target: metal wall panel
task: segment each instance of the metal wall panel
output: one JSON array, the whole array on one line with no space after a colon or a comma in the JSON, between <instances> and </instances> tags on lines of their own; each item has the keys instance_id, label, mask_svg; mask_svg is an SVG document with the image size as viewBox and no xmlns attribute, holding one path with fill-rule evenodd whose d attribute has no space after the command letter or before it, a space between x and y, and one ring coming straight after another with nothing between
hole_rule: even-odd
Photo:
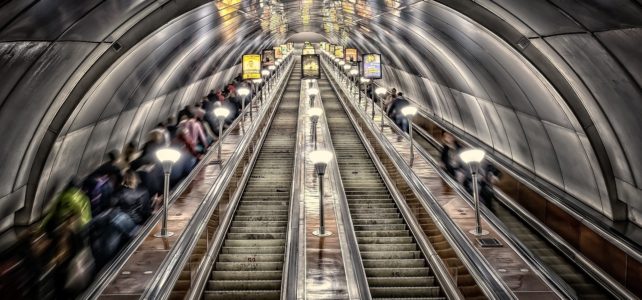
<instances>
[{"instance_id":1,"label":"metal wall panel","mask_svg":"<svg viewBox=\"0 0 642 300\"><path fill-rule=\"evenodd\" d=\"M631 79L625 75L619 64L601 46L594 38L587 34L550 37L546 39L568 63L588 87L594 96L603 112L609 120L613 128L633 173L633 182L638 186L642 186L642 158L639 154L642 147L642 135L639 134L639 130L642 126L642 101L636 101L632 99L642 99L639 89Z\"/></svg>"},{"instance_id":2,"label":"metal wall panel","mask_svg":"<svg viewBox=\"0 0 642 300\"><path fill-rule=\"evenodd\" d=\"M0 32L0 41L35 40L44 41L51 41L55 40L66 30L71 26L80 18L101 2L101 0L83 0L81 5L75 0L59 0L55 1L39 1L25 12L19 15Z\"/></svg>"}]
</instances>

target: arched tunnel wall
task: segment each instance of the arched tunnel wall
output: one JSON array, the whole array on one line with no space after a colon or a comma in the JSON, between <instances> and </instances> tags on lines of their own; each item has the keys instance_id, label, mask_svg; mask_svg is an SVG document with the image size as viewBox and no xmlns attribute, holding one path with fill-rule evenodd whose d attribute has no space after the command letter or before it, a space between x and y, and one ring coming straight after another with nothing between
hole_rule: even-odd
<instances>
[{"instance_id":1,"label":"arched tunnel wall","mask_svg":"<svg viewBox=\"0 0 642 300\"><path fill-rule=\"evenodd\" d=\"M344 1L339 5L318 1L313 5L328 5L347 27L337 32L322 26L328 15L315 15L302 26L300 1L285 1L275 5L247 0L239 1L92 1L52 0L48 1L10 1L0 4L0 74L6 74L0 85L0 126L5 129L0 154L0 231L15 224L28 224L37 220L63 182L72 175L85 175L99 164L107 151L121 148L128 141L144 142L145 133L160 120L237 74L239 55L265 48L284 40L283 21L288 27L288 36L304 31L317 31L332 41L383 54L385 67L383 82L404 92L445 124L462 130L498 155L554 185L607 217L622 218L621 204L626 202L630 219L636 221L641 210L642 164L642 136L638 132L642 110L642 49L642 5L637 0L545 1L490 0L470 1ZM123 47L116 52L114 42Z\"/></svg>"}]
</instances>

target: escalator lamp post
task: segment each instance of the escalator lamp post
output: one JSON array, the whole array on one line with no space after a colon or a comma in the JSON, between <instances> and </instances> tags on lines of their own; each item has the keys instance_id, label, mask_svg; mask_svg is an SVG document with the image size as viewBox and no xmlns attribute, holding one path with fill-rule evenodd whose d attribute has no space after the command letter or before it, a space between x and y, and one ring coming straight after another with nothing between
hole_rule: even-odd
<instances>
[{"instance_id":1,"label":"escalator lamp post","mask_svg":"<svg viewBox=\"0 0 642 300\"><path fill-rule=\"evenodd\" d=\"M381 131L383 131L384 127L384 120L385 116L383 100L384 100L384 95L385 95L387 91L386 88L382 87L378 87L375 89L375 93L377 97L379 97L380 106L381 112Z\"/></svg>"},{"instance_id":2,"label":"escalator lamp post","mask_svg":"<svg viewBox=\"0 0 642 300\"><path fill-rule=\"evenodd\" d=\"M350 86L350 93L353 93L354 80L357 75L358 75L359 71L356 69L354 68L350 70L351 80L352 78L352 84Z\"/></svg>"},{"instance_id":3,"label":"escalator lamp post","mask_svg":"<svg viewBox=\"0 0 642 300\"><path fill-rule=\"evenodd\" d=\"M309 98L310 103L310 107L314 106L314 104L316 97L318 94L319 90L315 88L311 88L307 90L307 91Z\"/></svg>"},{"instance_id":4,"label":"escalator lamp post","mask_svg":"<svg viewBox=\"0 0 642 300\"><path fill-rule=\"evenodd\" d=\"M319 117L323 114L323 110L319 107L314 107L309 109L307 113L310 117L312 125L312 129L311 127L312 133L312 140L314 144L314 150L317 150L317 125Z\"/></svg>"},{"instance_id":5,"label":"escalator lamp post","mask_svg":"<svg viewBox=\"0 0 642 300\"><path fill-rule=\"evenodd\" d=\"M347 74L349 74L349 70L350 70L352 66L348 64L345 64L345 61L343 65L344 73L342 73L342 82L344 82L348 83L348 78ZM341 62L343 62L342 60Z\"/></svg>"},{"instance_id":6,"label":"escalator lamp post","mask_svg":"<svg viewBox=\"0 0 642 300\"><path fill-rule=\"evenodd\" d=\"M484 151L480 149L471 149L462 152L459 156L461 160L469 166L472 175L473 189L473 194L475 211L475 215L476 225L475 229L468 231L472 234L476 236L480 236L487 235L488 231L482 229L481 225L480 214L479 192L478 189L477 175L479 167L485 155Z\"/></svg>"},{"instance_id":7,"label":"escalator lamp post","mask_svg":"<svg viewBox=\"0 0 642 300\"><path fill-rule=\"evenodd\" d=\"M260 79L254 79L253 81L255 85L254 90L255 90L255 94L259 91L258 89L262 81L262 79L258 78ZM261 106L262 104L262 97L263 93L261 91L261 96L259 98ZM252 111L250 109L250 115L252 115Z\"/></svg>"},{"instance_id":8,"label":"escalator lamp post","mask_svg":"<svg viewBox=\"0 0 642 300\"><path fill-rule=\"evenodd\" d=\"M417 112L417 108L412 106L407 106L401 109L401 113L406 117L408 124L409 132L410 152L409 165L412 167L414 160L413 134L413 128L412 119Z\"/></svg>"},{"instance_id":9,"label":"escalator lamp post","mask_svg":"<svg viewBox=\"0 0 642 300\"><path fill-rule=\"evenodd\" d=\"M241 97L242 109L242 119L240 120L244 121L245 113L245 104L247 96L250 94L250 90L246 87L242 87L237 90L238 95Z\"/></svg>"},{"instance_id":10,"label":"escalator lamp post","mask_svg":"<svg viewBox=\"0 0 642 300\"><path fill-rule=\"evenodd\" d=\"M324 237L332 235L332 232L325 230L324 223L324 210L323 199L324 193L323 178L328 163L329 163L333 156L331 152L324 150L311 151L310 156L311 160L314 164L315 168L315 172L317 173L319 183L320 199L319 197L320 205L319 218L320 222L319 229L312 232L314 236Z\"/></svg>"},{"instance_id":11,"label":"escalator lamp post","mask_svg":"<svg viewBox=\"0 0 642 300\"><path fill-rule=\"evenodd\" d=\"M264 87L267 88L267 92L269 93L269 85L268 76L270 75L270 71L266 69L264 69L261 71L261 75L263 76L265 83Z\"/></svg>"},{"instance_id":12,"label":"escalator lamp post","mask_svg":"<svg viewBox=\"0 0 642 300\"><path fill-rule=\"evenodd\" d=\"M167 226L168 210L167 212L168 206L169 190L171 169L173 165L179 160L181 155L179 151L171 148L162 148L155 152L155 156L161 163L163 168L164 176L163 208L163 215L161 231L155 234L154 236L160 238L166 238L171 236L175 233L168 231Z\"/></svg>"},{"instance_id":13,"label":"escalator lamp post","mask_svg":"<svg viewBox=\"0 0 642 300\"><path fill-rule=\"evenodd\" d=\"M361 104L361 99L362 85L370 82L370 79L363 77L361 77L359 81L360 81L359 84L358 92L359 98L359 107ZM366 100L366 104L367 106L367 102Z\"/></svg>"},{"instance_id":14,"label":"escalator lamp post","mask_svg":"<svg viewBox=\"0 0 642 300\"><path fill-rule=\"evenodd\" d=\"M217 154L217 159L214 163L222 164L221 155L222 146L223 142L223 128L225 120L231 112L226 108L222 107L218 107L213 110L213 111L216 118L218 119L219 123L219 136Z\"/></svg>"},{"instance_id":15,"label":"escalator lamp post","mask_svg":"<svg viewBox=\"0 0 642 300\"><path fill-rule=\"evenodd\" d=\"M278 59L275 63L275 70L276 70L275 74L278 79L279 74L279 70L282 68L279 68L279 67L281 63L281 59Z\"/></svg>"},{"instance_id":16,"label":"escalator lamp post","mask_svg":"<svg viewBox=\"0 0 642 300\"><path fill-rule=\"evenodd\" d=\"M313 88L313 85L316 80L314 79L309 79L307 80L308 86L309 89Z\"/></svg>"},{"instance_id":17,"label":"escalator lamp post","mask_svg":"<svg viewBox=\"0 0 642 300\"><path fill-rule=\"evenodd\" d=\"M269 74L274 74L274 72L276 68L277 67L273 65L269 65L271 66L268 66ZM273 84L274 78L274 76L271 76L268 82L269 84Z\"/></svg>"}]
</instances>

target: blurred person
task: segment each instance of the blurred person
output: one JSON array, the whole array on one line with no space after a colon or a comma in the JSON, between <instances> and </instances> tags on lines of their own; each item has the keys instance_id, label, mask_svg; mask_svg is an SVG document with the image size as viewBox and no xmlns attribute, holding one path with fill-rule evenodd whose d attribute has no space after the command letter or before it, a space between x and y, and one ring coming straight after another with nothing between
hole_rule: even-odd
<instances>
[{"instance_id":1,"label":"blurred person","mask_svg":"<svg viewBox=\"0 0 642 300\"><path fill-rule=\"evenodd\" d=\"M403 131L407 133L409 132L409 123L406 117L402 113L402 109L411 104L403 95L403 93L399 92L394 100L390 104L388 108L387 114L395 123ZM397 141L402 141L402 135L398 135Z\"/></svg>"},{"instance_id":2,"label":"blurred person","mask_svg":"<svg viewBox=\"0 0 642 300\"><path fill-rule=\"evenodd\" d=\"M89 198L82 192L79 179L73 178L54 202L40 225L50 238L52 242L52 258L50 262L55 273L56 289L57 298L72 298L84 288L89 282L93 273L94 260L91 251L85 247L85 241L88 225L92 219Z\"/></svg>"},{"instance_id":3,"label":"blurred person","mask_svg":"<svg viewBox=\"0 0 642 300\"><path fill-rule=\"evenodd\" d=\"M452 134L444 131L442 135L442 147L440 158L440 164L443 169L452 177L457 179L458 176L457 171L461 169L458 156L461 150L461 146Z\"/></svg>"},{"instance_id":4,"label":"blurred person","mask_svg":"<svg viewBox=\"0 0 642 300\"><path fill-rule=\"evenodd\" d=\"M112 206L117 207L128 215L135 224L142 225L152 213L152 207L149 193L146 189L139 187L140 179L134 170L127 170L123 178L122 187L119 192L114 195L112 199Z\"/></svg>"},{"instance_id":5,"label":"blurred person","mask_svg":"<svg viewBox=\"0 0 642 300\"><path fill-rule=\"evenodd\" d=\"M168 117L166 124L165 125L165 126L170 135L170 145L172 140L176 137L176 135L178 127L177 125L176 118L173 116Z\"/></svg>"},{"instance_id":6,"label":"blurred person","mask_svg":"<svg viewBox=\"0 0 642 300\"><path fill-rule=\"evenodd\" d=\"M157 124L155 128L150 131L150 135L156 133L156 132L162 135L162 139L161 143L166 146L169 146L171 140L171 136L169 131L166 126L163 122L161 122ZM149 139L149 134L148 136L148 141Z\"/></svg>"},{"instance_id":7,"label":"blurred person","mask_svg":"<svg viewBox=\"0 0 642 300\"><path fill-rule=\"evenodd\" d=\"M486 162L484 167L482 168L480 184L480 201L487 207L492 210L493 206L493 202L495 195L494 186L499 180L502 174L500 170L490 163Z\"/></svg>"}]
</instances>

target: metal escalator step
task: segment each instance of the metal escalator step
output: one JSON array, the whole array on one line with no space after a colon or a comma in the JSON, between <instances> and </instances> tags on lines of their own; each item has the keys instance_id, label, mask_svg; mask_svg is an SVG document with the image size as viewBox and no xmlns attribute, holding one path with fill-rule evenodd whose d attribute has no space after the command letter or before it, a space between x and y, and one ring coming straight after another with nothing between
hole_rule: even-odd
<instances>
[{"instance_id":1,"label":"metal escalator step","mask_svg":"<svg viewBox=\"0 0 642 300\"><path fill-rule=\"evenodd\" d=\"M380 231L356 231L356 236L359 237L409 237L410 235L410 231L408 230L390 230L384 231L378 230Z\"/></svg>"},{"instance_id":2,"label":"metal escalator step","mask_svg":"<svg viewBox=\"0 0 642 300\"><path fill-rule=\"evenodd\" d=\"M361 251L361 257L364 259L418 259L422 258L420 251Z\"/></svg>"},{"instance_id":3,"label":"metal escalator step","mask_svg":"<svg viewBox=\"0 0 642 300\"><path fill-rule=\"evenodd\" d=\"M264 254L258 251L252 254L219 254L219 261L224 262L255 262L253 261L260 262L283 262L284 258L284 254Z\"/></svg>"},{"instance_id":4,"label":"metal escalator step","mask_svg":"<svg viewBox=\"0 0 642 300\"><path fill-rule=\"evenodd\" d=\"M281 280L209 280L208 283L208 289L217 290L280 290L281 284Z\"/></svg>"},{"instance_id":5,"label":"metal escalator step","mask_svg":"<svg viewBox=\"0 0 642 300\"><path fill-rule=\"evenodd\" d=\"M370 287L371 294L373 298L380 297L420 297L428 295L429 296L440 297L440 287L434 287L422 286L420 287Z\"/></svg>"},{"instance_id":6,"label":"metal escalator step","mask_svg":"<svg viewBox=\"0 0 642 300\"><path fill-rule=\"evenodd\" d=\"M403 268L421 268L426 267L426 261L422 258L417 259L363 259L363 264L365 268L392 268L396 267Z\"/></svg>"},{"instance_id":7,"label":"metal escalator step","mask_svg":"<svg viewBox=\"0 0 642 300\"><path fill-rule=\"evenodd\" d=\"M236 254L243 254L266 253L271 253L275 254L279 253L283 253L285 249L285 246L266 246L244 247L246 246L236 247L224 246L221 251L221 253Z\"/></svg>"},{"instance_id":8,"label":"metal escalator step","mask_svg":"<svg viewBox=\"0 0 642 300\"><path fill-rule=\"evenodd\" d=\"M418 277L372 277L368 278L369 285L377 287L382 286L394 286L398 287L417 286L428 286L435 285L437 280L432 276L420 276Z\"/></svg>"},{"instance_id":9,"label":"metal escalator step","mask_svg":"<svg viewBox=\"0 0 642 300\"><path fill-rule=\"evenodd\" d=\"M221 261L215 263L215 270L220 271L254 271L258 270L259 271L282 270L283 262L219 262Z\"/></svg>"},{"instance_id":10,"label":"metal escalator step","mask_svg":"<svg viewBox=\"0 0 642 300\"><path fill-rule=\"evenodd\" d=\"M231 291L208 290L204 292L203 297L206 300L280 300L280 290L261 290L247 291L249 290Z\"/></svg>"}]
</instances>

